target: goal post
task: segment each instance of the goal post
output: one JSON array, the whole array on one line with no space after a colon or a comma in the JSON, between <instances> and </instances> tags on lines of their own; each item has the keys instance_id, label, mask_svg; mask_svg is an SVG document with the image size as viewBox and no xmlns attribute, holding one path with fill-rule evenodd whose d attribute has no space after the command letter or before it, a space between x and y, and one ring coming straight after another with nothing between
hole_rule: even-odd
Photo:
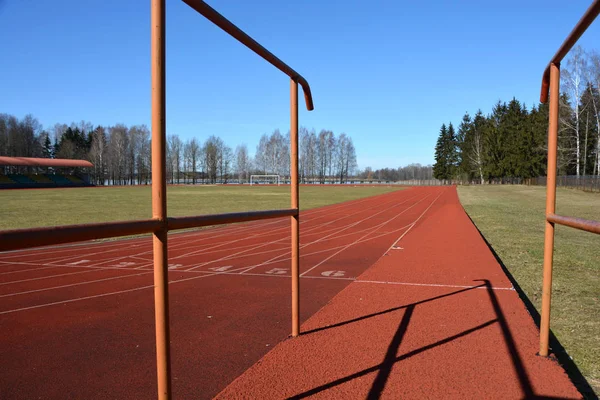
<instances>
[{"instance_id":1,"label":"goal post","mask_svg":"<svg viewBox=\"0 0 600 400\"><path fill-rule=\"evenodd\" d=\"M251 187L254 183L266 182L270 184L275 184L275 181L278 187L280 184L280 175L268 175L262 174L264 175L251 175L250 178L250 183Z\"/></svg>"}]
</instances>

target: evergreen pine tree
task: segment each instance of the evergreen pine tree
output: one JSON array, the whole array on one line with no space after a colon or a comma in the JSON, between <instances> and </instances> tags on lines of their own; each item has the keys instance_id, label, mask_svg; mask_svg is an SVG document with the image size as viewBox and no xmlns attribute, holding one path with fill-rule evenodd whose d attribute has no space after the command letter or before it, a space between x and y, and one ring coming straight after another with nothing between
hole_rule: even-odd
<instances>
[{"instance_id":1,"label":"evergreen pine tree","mask_svg":"<svg viewBox=\"0 0 600 400\"><path fill-rule=\"evenodd\" d=\"M484 160L485 168L484 172L488 179L501 178L506 176L505 171L505 133L504 131L506 127L504 123L507 112L507 108L506 104L499 101L494 107L492 113L487 120L485 138L485 155Z\"/></svg>"},{"instance_id":2,"label":"evergreen pine tree","mask_svg":"<svg viewBox=\"0 0 600 400\"><path fill-rule=\"evenodd\" d=\"M437 140L435 151L435 162L433 166L433 174L434 178L442 180L448 179L448 175L447 164L448 163L446 149L446 141L448 136L446 124L443 124L440 130L440 133Z\"/></svg>"},{"instance_id":3,"label":"evergreen pine tree","mask_svg":"<svg viewBox=\"0 0 600 400\"><path fill-rule=\"evenodd\" d=\"M467 111L464 116L458 129L456 138L457 146L457 162L458 164L457 171L459 175L469 181L473 178L473 173L474 171L470 161L472 154L472 137L473 123L470 116Z\"/></svg>"},{"instance_id":4,"label":"evergreen pine tree","mask_svg":"<svg viewBox=\"0 0 600 400\"><path fill-rule=\"evenodd\" d=\"M445 141L447 165L446 169L447 173L447 179L452 179L456 177L457 173L458 159L456 133L451 121L448 126L447 133L447 137Z\"/></svg>"},{"instance_id":5,"label":"evergreen pine tree","mask_svg":"<svg viewBox=\"0 0 600 400\"><path fill-rule=\"evenodd\" d=\"M53 158L54 156L53 151L53 147L50 140L48 132L44 132L44 141L42 151L44 159L45 158Z\"/></svg>"}]
</instances>

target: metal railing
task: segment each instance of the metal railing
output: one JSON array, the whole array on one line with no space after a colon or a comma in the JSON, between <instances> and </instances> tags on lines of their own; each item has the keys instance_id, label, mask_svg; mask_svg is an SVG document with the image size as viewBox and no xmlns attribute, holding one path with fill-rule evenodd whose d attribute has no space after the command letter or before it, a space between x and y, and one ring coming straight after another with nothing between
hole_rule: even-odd
<instances>
[{"instance_id":1,"label":"metal railing","mask_svg":"<svg viewBox=\"0 0 600 400\"><path fill-rule=\"evenodd\" d=\"M581 36L600 13L600 0L595 0L593 2L554 56L545 70L543 76L540 99L543 104L549 100L548 153L546 213L543 276L541 321L540 328L540 348L539 355L548 356L552 283L552 276L555 228L555 223L595 233L600 233L600 222L565 216L555 215L556 202L557 150L557 145L559 118L559 109L560 63Z\"/></svg>"},{"instance_id":2,"label":"metal railing","mask_svg":"<svg viewBox=\"0 0 600 400\"><path fill-rule=\"evenodd\" d=\"M166 176L165 46L165 0L151 0L151 51L152 123L152 219L128 221L0 231L0 251L16 250L42 246L147 233L153 233L154 283L158 399L167 399L171 397L171 380L169 310L167 232L173 230L274 218L291 217L292 321L292 336L299 335L299 210L298 157L298 84L302 85L307 109L313 110L313 100L308 82L298 73L201 0L183 0L191 7L290 77L290 101L291 123L290 131L291 159L291 207L287 209L182 217L167 217Z\"/></svg>"}]
</instances>

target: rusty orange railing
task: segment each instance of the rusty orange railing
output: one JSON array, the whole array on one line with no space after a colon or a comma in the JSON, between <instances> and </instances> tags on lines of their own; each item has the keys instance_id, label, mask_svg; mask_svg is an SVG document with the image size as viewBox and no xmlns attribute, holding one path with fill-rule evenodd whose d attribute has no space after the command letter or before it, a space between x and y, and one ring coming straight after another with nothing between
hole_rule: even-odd
<instances>
[{"instance_id":1,"label":"rusty orange railing","mask_svg":"<svg viewBox=\"0 0 600 400\"><path fill-rule=\"evenodd\" d=\"M146 233L153 233L155 314L156 334L158 399L167 399L171 397L171 383L169 334L168 285L167 273L168 269L167 232L172 230L274 218L291 217L292 275L292 336L299 335L299 201L298 168L298 84L302 85L307 109L313 110L313 100L308 82L298 73L201 0L183 0L191 7L290 77L291 147L291 207L287 209L182 217L167 217L166 182L166 170L165 51L165 0L151 0L151 68L152 104L152 219L141 220L0 231L0 251L16 250L49 245Z\"/></svg>"},{"instance_id":2,"label":"rusty orange railing","mask_svg":"<svg viewBox=\"0 0 600 400\"><path fill-rule=\"evenodd\" d=\"M594 233L600 234L600 222L565 216L555 215L556 201L557 149L559 117L559 109L560 63L565 56L600 13L600 0L595 0L553 57L543 73L540 101L545 104L549 100L548 157L545 236L543 273L542 306L540 329L540 348L539 355L548 356L550 321L554 240L554 224L559 224Z\"/></svg>"}]
</instances>

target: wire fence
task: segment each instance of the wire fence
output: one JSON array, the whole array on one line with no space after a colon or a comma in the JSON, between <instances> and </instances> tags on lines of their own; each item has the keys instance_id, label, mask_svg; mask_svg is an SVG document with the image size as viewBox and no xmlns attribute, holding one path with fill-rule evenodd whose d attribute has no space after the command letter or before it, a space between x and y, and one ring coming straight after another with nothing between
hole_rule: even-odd
<instances>
[{"instance_id":1,"label":"wire fence","mask_svg":"<svg viewBox=\"0 0 600 400\"><path fill-rule=\"evenodd\" d=\"M600 176L594 175L587 175L571 176L557 176L557 186L581 190L589 192L600 192ZM540 186L546 186L547 177L543 176L532 178L509 177L492 179L486 180L484 184L488 185L517 185ZM454 184L465 185L478 185L482 183L479 180L475 181L455 181Z\"/></svg>"},{"instance_id":2,"label":"wire fence","mask_svg":"<svg viewBox=\"0 0 600 400\"><path fill-rule=\"evenodd\" d=\"M596 175L581 175L579 176L557 176L557 186L562 187L577 189L590 192L600 192L600 176ZM538 177L536 178L531 178L524 180L526 185L542 186L546 186L546 177Z\"/></svg>"}]
</instances>

